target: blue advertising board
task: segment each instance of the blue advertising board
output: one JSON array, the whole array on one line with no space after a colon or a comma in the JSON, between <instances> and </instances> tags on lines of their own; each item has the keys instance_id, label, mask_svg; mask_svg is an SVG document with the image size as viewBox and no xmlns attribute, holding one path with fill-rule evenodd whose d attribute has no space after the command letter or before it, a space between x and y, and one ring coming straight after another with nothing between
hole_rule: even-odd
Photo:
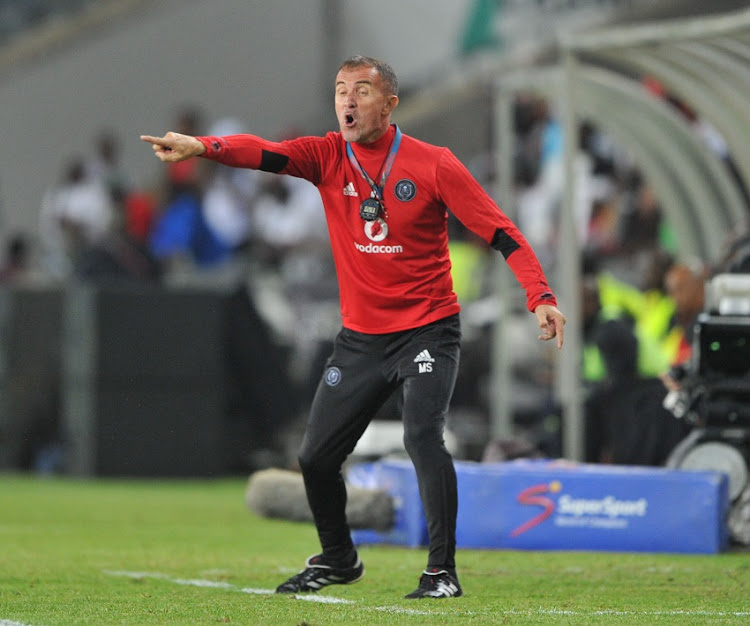
<instances>
[{"instance_id":1,"label":"blue advertising board","mask_svg":"<svg viewBox=\"0 0 750 626\"><path fill-rule=\"evenodd\" d=\"M390 460L380 462L359 464L349 467L346 478L347 482L358 487L387 490L392 499L394 514L393 527L388 531L378 531L366 529L354 530L352 536L355 544L388 544L415 547L426 545L428 541L426 522L419 494L415 470L409 461Z\"/></svg>"},{"instance_id":2,"label":"blue advertising board","mask_svg":"<svg viewBox=\"0 0 750 626\"><path fill-rule=\"evenodd\" d=\"M459 504L456 544L463 548L666 552L687 553L717 553L728 546L727 520L729 505L727 477L722 473L677 470L662 468L581 464L550 460L522 460L505 463L485 464L456 462ZM389 543L414 546L426 544L426 526L416 484L416 476L410 462L405 460L384 460L368 465L369 486L387 489L394 499L396 518L393 529L386 533L364 530L353 532L355 543ZM358 480L355 466L348 476L350 482L362 484L365 471L361 468Z\"/></svg>"}]
</instances>

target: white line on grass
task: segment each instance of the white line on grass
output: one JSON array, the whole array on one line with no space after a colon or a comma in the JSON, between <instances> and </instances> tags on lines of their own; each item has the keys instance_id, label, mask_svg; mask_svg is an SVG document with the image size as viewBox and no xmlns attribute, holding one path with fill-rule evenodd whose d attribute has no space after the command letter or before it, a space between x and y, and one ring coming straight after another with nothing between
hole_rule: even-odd
<instances>
[{"instance_id":1,"label":"white line on grass","mask_svg":"<svg viewBox=\"0 0 750 626\"><path fill-rule=\"evenodd\" d=\"M179 585L214 588L225 589L234 589L235 586L225 582L196 579L168 579L172 582Z\"/></svg>"},{"instance_id":2,"label":"white line on grass","mask_svg":"<svg viewBox=\"0 0 750 626\"><path fill-rule=\"evenodd\" d=\"M239 591L238 592L256 595L269 595L274 594L276 590L244 587L241 588L226 582L215 581L200 579L188 579L174 578L163 573L134 571L119 571L105 570L104 573L108 575L126 577L136 579L150 578L167 581L176 584L193 586L205 588L214 588ZM328 604L356 604L351 600L325 595L309 594L289 594L297 600ZM382 606L380 607L367 607L368 610L373 610L382 612L415 615L441 615L445 613L430 611L422 611L390 606Z\"/></svg>"},{"instance_id":3,"label":"white line on grass","mask_svg":"<svg viewBox=\"0 0 750 626\"><path fill-rule=\"evenodd\" d=\"M679 609L671 610L638 611L618 610L597 610L588 612L555 608L547 609L541 608L525 610L521 609L507 609L499 612L506 615L535 615L577 617L603 616L626 617L676 616L695 617L709 617L713 618L728 617L750 617L750 611L718 611L684 610Z\"/></svg>"},{"instance_id":4,"label":"white line on grass","mask_svg":"<svg viewBox=\"0 0 750 626\"><path fill-rule=\"evenodd\" d=\"M272 595L276 592L274 591L275 590L244 587L239 589L239 592L244 593L256 595Z\"/></svg>"},{"instance_id":5,"label":"white line on grass","mask_svg":"<svg viewBox=\"0 0 750 626\"><path fill-rule=\"evenodd\" d=\"M30 626L30 625L20 622L9 620L0 619L0 626Z\"/></svg>"},{"instance_id":6,"label":"white line on grass","mask_svg":"<svg viewBox=\"0 0 750 626\"><path fill-rule=\"evenodd\" d=\"M750 617L750 611L730 611L670 610L642 611L612 610L581 611L540 607L536 609L507 609L499 611L493 611L493 615L532 615L576 617L608 616L617 617L639 617L676 616L718 618L731 617ZM253 595L273 595L275 590L244 587L240 587L225 582L200 579L183 579L156 572L118 571L105 570L104 574L136 579L149 578L163 580L175 584L209 588L232 590ZM378 606L376 607L361 607L367 610L389 613L412 615L437 616L450 614L455 616L457 612L426 611L393 606ZM319 603L336 604L357 604L353 601L332 596L312 594L291 594L295 599ZM29 626L14 622L5 622L0 619L0 626ZM475 615L474 611L458 611L463 615Z\"/></svg>"},{"instance_id":7,"label":"white line on grass","mask_svg":"<svg viewBox=\"0 0 750 626\"><path fill-rule=\"evenodd\" d=\"M150 578L168 581L175 584L208 588L214 588L238 591L244 593L262 595L267 595L274 594L275 590L251 588L245 587L241 588L226 582L214 581L199 579L186 579L174 578L162 573L155 573L131 571L113 571L105 570L104 573L113 576L121 576L135 579ZM295 599L324 603L328 603L351 604L353 601L341 598L337 598L330 596L306 595L298 595L294 594Z\"/></svg>"}]
</instances>

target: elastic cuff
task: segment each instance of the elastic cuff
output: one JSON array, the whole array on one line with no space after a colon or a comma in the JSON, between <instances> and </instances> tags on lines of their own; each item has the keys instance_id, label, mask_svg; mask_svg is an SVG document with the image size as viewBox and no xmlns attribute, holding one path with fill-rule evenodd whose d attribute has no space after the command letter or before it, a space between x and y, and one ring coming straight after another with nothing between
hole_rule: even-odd
<instances>
[{"instance_id":1,"label":"elastic cuff","mask_svg":"<svg viewBox=\"0 0 750 626\"><path fill-rule=\"evenodd\" d=\"M527 307L530 312L534 312L535 309L540 305L544 304L553 306L557 306L557 301L555 296L553 292L549 291L535 296L528 301Z\"/></svg>"},{"instance_id":2,"label":"elastic cuff","mask_svg":"<svg viewBox=\"0 0 750 626\"><path fill-rule=\"evenodd\" d=\"M222 137L208 136L198 136L197 139L203 144L206 149L206 151L200 156L204 158L211 159L218 157L221 152L227 147L226 141Z\"/></svg>"}]
</instances>

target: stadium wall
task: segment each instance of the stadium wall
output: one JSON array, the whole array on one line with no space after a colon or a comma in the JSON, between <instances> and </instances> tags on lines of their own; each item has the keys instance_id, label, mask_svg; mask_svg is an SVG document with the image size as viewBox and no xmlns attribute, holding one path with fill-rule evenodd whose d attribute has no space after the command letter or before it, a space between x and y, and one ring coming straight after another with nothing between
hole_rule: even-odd
<instances>
[{"instance_id":1,"label":"stadium wall","mask_svg":"<svg viewBox=\"0 0 750 626\"><path fill-rule=\"evenodd\" d=\"M184 285L175 287L123 284L96 287L83 285L59 288L0 286L0 471L34 470L39 473L61 472L81 476L212 476L251 472L254 452L271 448L276 433L297 418L297 389L289 377L286 357L257 313L251 294L241 285L214 287Z\"/></svg>"}]
</instances>

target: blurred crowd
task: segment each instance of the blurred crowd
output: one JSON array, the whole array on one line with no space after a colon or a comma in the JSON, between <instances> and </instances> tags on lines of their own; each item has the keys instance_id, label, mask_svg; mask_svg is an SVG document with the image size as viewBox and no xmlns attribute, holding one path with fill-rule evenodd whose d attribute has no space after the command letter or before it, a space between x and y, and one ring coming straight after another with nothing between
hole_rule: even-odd
<instances>
[{"instance_id":1,"label":"blurred crowd","mask_svg":"<svg viewBox=\"0 0 750 626\"><path fill-rule=\"evenodd\" d=\"M91 148L85 155L69 155L62 164L59 178L42 196L37 233L14 234L7 240L5 258L0 266L0 284L65 286L78 283L135 288L142 286L182 287L217 290L226 297L224 323L228 431L240 454L280 447L276 431L294 421L311 395L314 363L322 351L320 338L332 337L338 319L336 283L322 203L315 187L306 181L249 170L230 168L200 158L165 166L152 157L148 145L142 144L143 158L153 164L153 178L145 184L136 184L121 163L121 136L107 128L94 135ZM227 135L247 131L240 119L221 119L206 124L200 111L187 105L176 112L170 128L191 135ZM237 458L233 467L242 468L256 461ZM278 136L279 141L300 132L289 128Z\"/></svg>"},{"instance_id":2,"label":"blurred crowd","mask_svg":"<svg viewBox=\"0 0 750 626\"><path fill-rule=\"evenodd\" d=\"M749 271L731 267L730 251L750 241L750 221L737 225L737 232L727 233L727 257L719 259L687 258L680 246L645 173L609 137L587 121L580 124L578 151L575 157L573 216L582 253L581 323L584 341L580 376L585 390L586 461L661 466L689 428L663 407L665 395L676 383L671 376L690 361L696 320L706 307L706 283L714 274L727 271ZM537 252L548 274L554 277L560 245L559 220L564 190L564 173L562 127L548 101L531 93L518 96L515 105L516 150L515 163L518 224ZM648 76L642 80L643 88L674 106L711 150L723 161L729 172L737 174L720 133ZM539 406L539 414L548 409Z\"/></svg>"},{"instance_id":3,"label":"blurred crowd","mask_svg":"<svg viewBox=\"0 0 750 626\"><path fill-rule=\"evenodd\" d=\"M146 186L135 185L120 164L120 138L111 130L102 130L95 138L91 151L85 155L70 155L64 163L57 183L45 192L40 213L37 256L39 268L48 277L61 280L72 278L99 280L164 280L181 272L215 271L239 260L249 260L293 280L295 254L309 253L308 261L327 254L326 228L319 198L314 188L306 182L247 170L233 169L198 159L156 168L156 178ZM175 117L173 129L189 134L235 134L245 130L240 120L224 119L205 127L200 112L186 107ZM18 262L18 245L28 254L29 242L18 236L13 244ZM281 139L295 132L289 129Z\"/></svg>"}]
</instances>

